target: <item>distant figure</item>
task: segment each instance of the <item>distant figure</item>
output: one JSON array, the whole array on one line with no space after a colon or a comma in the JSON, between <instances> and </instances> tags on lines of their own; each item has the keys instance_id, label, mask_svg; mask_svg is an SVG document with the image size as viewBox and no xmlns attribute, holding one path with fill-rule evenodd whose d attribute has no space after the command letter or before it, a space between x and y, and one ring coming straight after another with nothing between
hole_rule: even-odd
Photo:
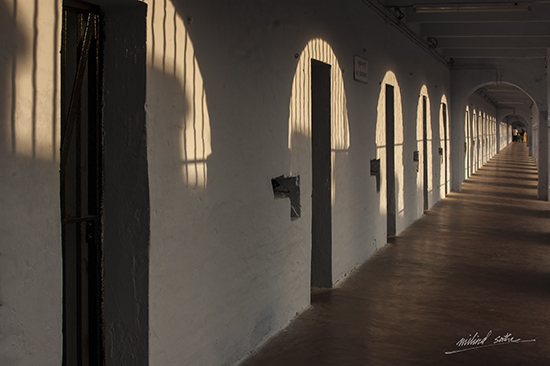
<instances>
[{"instance_id":1,"label":"distant figure","mask_svg":"<svg viewBox=\"0 0 550 366\"><path fill-rule=\"evenodd\" d=\"M518 141L521 143L526 141L525 137L526 135L525 129L524 131L522 128L522 130L518 132Z\"/></svg>"}]
</instances>

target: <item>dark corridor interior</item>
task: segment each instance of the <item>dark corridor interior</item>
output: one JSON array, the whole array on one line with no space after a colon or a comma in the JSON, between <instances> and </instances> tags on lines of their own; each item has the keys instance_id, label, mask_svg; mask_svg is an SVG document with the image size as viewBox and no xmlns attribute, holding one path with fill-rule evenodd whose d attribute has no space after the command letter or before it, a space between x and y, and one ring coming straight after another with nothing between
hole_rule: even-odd
<instances>
[{"instance_id":1,"label":"dark corridor interior","mask_svg":"<svg viewBox=\"0 0 550 366\"><path fill-rule=\"evenodd\" d=\"M388 84L386 86L386 125L386 172L387 176L386 181L387 203L387 236L394 236L396 233L396 190L395 163L395 109L394 105L395 101L394 91L394 87Z\"/></svg>"},{"instance_id":2,"label":"dark corridor interior","mask_svg":"<svg viewBox=\"0 0 550 366\"><path fill-rule=\"evenodd\" d=\"M410 365L550 365L550 317L549 307L550 287L550 203L537 200L537 170L525 144L513 143L496 156L464 183L462 192L450 194L370 259L339 287L317 293L311 307L295 319L286 330L275 336L244 362L242 366L317 365L375 365L379 366Z\"/></svg>"},{"instance_id":3,"label":"dark corridor interior","mask_svg":"<svg viewBox=\"0 0 550 366\"><path fill-rule=\"evenodd\" d=\"M312 166L312 240L311 263L311 288L332 288L332 208L331 185L332 178L331 173L332 169L331 164L331 65L312 59L311 64L311 104L312 121L311 126Z\"/></svg>"},{"instance_id":4,"label":"dark corridor interior","mask_svg":"<svg viewBox=\"0 0 550 366\"><path fill-rule=\"evenodd\" d=\"M423 194L424 210L427 210L429 207L429 202L428 195L429 191L428 184L428 176L429 178L428 169L428 137L427 114L427 97L423 95L422 102L422 133L423 135L422 140L423 172Z\"/></svg>"},{"instance_id":5,"label":"dark corridor interior","mask_svg":"<svg viewBox=\"0 0 550 366\"><path fill-rule=\"evenodd\" d=\"M102 296L102 235L101 220L103 168L102 145L102 37L101 33L102 21L99 9L68 1L64 3L62 50L62 89L61 162L60 167L63 265L63 366L90 366L103 364Z\"/></svg>"}]
</instances>

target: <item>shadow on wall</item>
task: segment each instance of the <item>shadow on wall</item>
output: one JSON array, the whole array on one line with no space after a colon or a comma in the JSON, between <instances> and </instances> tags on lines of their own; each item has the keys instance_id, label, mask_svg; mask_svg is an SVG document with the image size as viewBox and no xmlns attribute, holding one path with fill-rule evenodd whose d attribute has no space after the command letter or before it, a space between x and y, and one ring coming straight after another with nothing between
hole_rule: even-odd
<instances>
[{"instance_id":1,"label":"shadow on wall","mask_svg":"<svg viewBox=\"0 0 550 366\"><path fill-rule=\"evenodd\" d=\"M244 356L275 329L280 329L297 310L291 302L295 295L283 278L296 276L296 271L304 269L304 265L294 258L304 258L303 249L293 244L286 233L290 224L289 210L265 210L268 205L274 205L273 191L269 179L264 179L254 160L268 161L261 156L271 142L263 134L265 125L251 122L249 112L255 108L256 94L243 99L250 92L261 94L249 84L251 59L228 52L252 41L245 37L238 39L234 48L211 38L222 32L210 26L222 28L229 25L222 20L213 26L210 22L218 15L201 16L208 7L177 0L149 0L147 103L148 149L151 201L150 295L150 363L155 364L172 364L174 359L183 364L229 364ZM267 5L219 3L217 9L228 7L254 13L255 8ZM286 150L286 125L283 121L279 143ZM230 20L231 26L237 34L243 27ZM208 68L203 81L201 68ZM303 298L309 299L309 284ZM195 11L190 16L188 6ZM214 56L212 44L217 44ZM212 133L217 139L212 143Z\"/></svg>"},{"instance_id":2,"label":"shadow on wall","mask_svg":"<svg viewBox=\"0 0 550 366\"><path fill-rule=\"evenodd\" d=\"M194 47L185 24L188 20L181 17L171 0L148 0L147 101L146 107L151 213L151 226L149 319L151 335L150 344L150 360L154 363L171 364L175 358L183 364L201 363L205 354L214 359L219 351L212 349L213 319L219 319L220 314L213 315L218 304L224 304L224 298L230 297L223 285L226 281L225 272L216 267L217 251L223 251L218 242L215 233L218 229L210 217L214 213L209 210L208 177L208 159L212 152L207 97ZM204 344L200 339L209 339ZM228 255L227 261L232 262Z\"/></svg>"},{"instance_id":3,"label":"shadow on wall","mask_svg":"<svg viewBox=\"0 0 550 366\"><path fill-rule=\"evenodd\" d=\"M58 146L59 118L57 85L58 81L59 55L59 16L53 19L45 18L58 13L58 2L21 1L15 0L9 4L6 0L1 0L0 26L2 41L0 68L3 80L0 89L0 97L4 105L2 109L2 125L0 129L0 141L4 149L15 155L46 161L56 161L59 156ZM53 25L49 29L38 31L39 23L47 21ZM30 27L22 28L18 24L30 24Z\"/></svg>"},{"instance_id":4,"label":"shadow on wall","mask_svg":"<svg viewBox=\"0 0 550 366\"><path fill-rule=\"evenodd\" d=\"M252 348L269 332L275 311L270 305L255 301L265 307L259 312L242 304L242 299L254 303L253 299L267 296L261 291L251 292L259 275L252 270L264 271L260 266L249 265L242 253L249 253L252 258L256 253L246 249L250 228L263 217L251 217L248 206L232 194L238 188L242 194L243 186L238 185L236 176L211 176L213 171L218 174L234 162L227 156L217 156L212 164L212 148L208 96L193 43L187 28L190 21L184 14L178 2L167 0L149 0L147 100L148 149L151 201L150 320L151 335L150 357L151 363L170 364L176 359L183 364L220 364L220 359L231 360L241 357ZM238 148L229 136L225 136L224 147ZM272 201L272 192L265 196ZM255 192L248 192L251 198Z\"/></svg>"},{"instance_id":5,"label":"shadow on wall","mask_svg":"<svg viewBox=\"0 0 550 366\"><path fill-rule=\"evenodd\" d=\"M345 161L350 147L350 139L347 108L347 103L341 67L330 45L324 40L318 38L309 41L300 55L292 87L289 111L289 133L288 146L291 153L291 162L290 175L300 175L303 186L307 187L303 192L302 197L309 197L311 189L311 59L317 60L331 65L331 139L332 161L332 203L334 207L336 196L337 180L341 176L338 171L341 165L345 165Z\"/></svg>"},{"instance_id":6,"label":"shadow on wall","mask_svg":"<svg viewBox=\"0 0 550 366\"><path fill-rule=\"evenodd\" d=\"M2 40L0 51L0 103L2 103L0 122L0 147L4 156L9 153L16 154L16 107L17 101L15 97L17 90L17 68L29 63L26 57L19 56L25 56L28 42L17 25L16 21L18 9L18 2L16 1L8 5L8 0L0 0L0 36Z\"/></svg>"},{"instance_id":7,"label":"shadow on wall","mask_svg":"<svg viewBox=\"0 0 550 366\"><path fill-rule=\"evenodd\" d=\"M266 146L278 144L286 151L286 120L272 129L284 132L274 144L268 137L266 125L276 118L264 115L256 95L260 93L252 83L257 77L252 60L265 39L258 37L259 47L250 47L250 54L240 54L239 46L249 45L254 37L238 39L216 39L227 26L236 34L247 27L232 19L216 22L218 15L203 16L206 6L178 0L148 0L149 12L147 99L148 153L151 200L150 298L150 363L171 364L175 360L183 364L215 364L230 363L244 356L275 329L280 329L296 312L296 289L287 286L302 281L306 285L303 300L309 299L309 279L302 273L307 273L304 246L292 245L301 241L291 236L289 210L266 210L274 201L270 180L262 178L264 161ZM333 150L348 148L347 114L343 108L340 123L347 125L341 134L334 134ZM231 4L234 10L252 11L272 5ZM296 133L291 146L310 144L307 134ZM285 86L284 100L286 105L292 73L290 68L288 82L276 84ZM342 82L338 95L340 109L345 103ZM258 25L260 34L272 25ZM218 11L228 5L218 0ZM306 166L311 170L311 158L309 153ZM306 221L301 219L291 223L299 225ZM251 119L265 116L265 122ZM300 109L309 112L309 108L301 104ZM201 68L207 71L202 79ZM263 12L254 19L261 20ZM278 162L277 167L288 167ZM238 99L248 95L248 100ZM199 54L200 66L195 51Z\"/></svg>"},{"instance_id":8,"label":"shadow on wall","mask_svg":"<svg viewBox=\"0 0 550 366\"><path fill-rule=\"evenodd\" d=\"M61 262L59 196L58 138L59 126L58 94L59 42L60 34L59 1L43 0L0 0L0 227L0 294L2 327L0 327L0 364L18 364L24 359L31 364L40 364L45 358L60 364L61 326Z\"/></svg>"},{"instance_id":9,"label":"shadow on wall","mask_svg":"<svg viewBox=\"0 0 550 366\"><path fill-rule=\"evenodd\" d=\"M173 183L183 182L187 188L202 191L207 187L207 158L212 154L211 145L210 122L208 113L207 100L202 77L194 51L193 45L182 20L169 1L151 1L150 11L153 24L148 29L151 33L148 38L152 40L149 45L149 66L148 89L154 93L149 92L147 110L151 119L157 122L153 138L165 140L164 144L169 151L158 151L158 156L177 156L180 161L173 162L160 159L159 164L178 164L179 168L163 166L168 172L178 171L182 175ZM169 123L160 123L160 121L172 121Z\"/></svg>"},{"instance_id":10,"label":"shadow on wall","mask_svg":"<svg viewBox=\"0 0 550 366\"><path fill-rule=\"evenodd\" d=\"M7 6L6 0L0 0L0 37L2 37L2 46L0 49L0 136L0 148L3 156L8 152L14 153L13 145L14 135L13 133L12 100L11 96L15 87L15 80L12 76L13 70L16 65L17 50L16 46L18 42L24 47L24 40L18 32L14 15L14 10ZM5 36L10 34L10 38Z\"/></svg>"}]
</instances>

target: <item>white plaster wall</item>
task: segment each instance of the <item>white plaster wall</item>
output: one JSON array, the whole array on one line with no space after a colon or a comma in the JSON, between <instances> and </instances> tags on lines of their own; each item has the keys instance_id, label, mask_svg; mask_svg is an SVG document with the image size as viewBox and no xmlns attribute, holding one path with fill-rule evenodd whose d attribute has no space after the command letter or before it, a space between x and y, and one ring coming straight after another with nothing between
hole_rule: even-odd
<instances>
[{"instance_id":1,"label":"white plaster wall","mask_svg":"<svg viewBox=\"0 0 550 366\"><path fill-rule=\"evenodd\" d=\"M504 149L509 143L509 127L507 123L505 122L500 122L499 134L500 144L500 150Z\"/></svg>"},{"instance_id":2,"label":"white plaster wall","mask_svg":"<svg viewBox=\"0 0 550 366\"><path fill-rule=\"evenodd\" d=\"M497 142L497 138L498 140L499 136L497 136L497 123L495 118L493 118L491 122L492 124L492 154L493 156L498 153Z\"/></svg>"},{"instance_id":3,"label":"white plaster wall","mask_svg":"<svg viewBox=\"0 0 550 366\"><path fill-rule=\"evenodd\" d=\"M279 87L267 85L261 94L259 88L279 66L275 63L260 67L261 55L255 49L264 42L262 35L271 38L277 34L262 34L277 30L263 24L267 16L261 10L219 3L218 12L212 14L210 6L200 5L190 9L169 1L149 2L148 23L152 24L148 36L148 98L147 103L148 145L151 199L150 306L150 365L181 364L224 365L234 363L275 331L285 326L294 315L308 305L309 283L307 268L309 253L304 245L296 245L308 240L309 221L303 220L291 222L289 201L274 199L270 179L282 174L289 174L288 129L289 94L294 71L290 66L281 77L287 82ZM226 17L229 13L250 20L257 10L258 18L253 27ZM289 59L294 62L294 49Z\"/></svg>"},{"instance_id":4,"label":"white plaster wall","mask_svg":"<svg viewBox=\"0 0 550 366\"><path fill-rule=\"evenodd\" d=\"M0 0L0 90L0 321L0 365L60 365L62 348L62 277L59 178L59 99L57 91L59 87L60 13L60 1L54 0L29 1L15 0Z\"/></svg>"},{"instance_id":5,"label":"white plaster wall","mask_svg":"<svg viewBox=\"0 0 550 366\"><path fill-rule=\"evenodd\" d=\"M310 287L311 218L311 157L309 137L309 60L314 57L332 65L333 109L333 279L336 284L386 242L385 191L376 192L375 179L370 174L370 160L385 155L378 141L378 108L384 77L390 70L395 76L401 96L402 128L396 131L398 179L398 232L421 215L416 206L416 169L411 158L416 146L417 93L424 84L437 101L449 91L450 71L416 46L359 1L340 3L321 1L311 5L284 0L276 5L263 2L230 3L219 0L207 4L176 0L150 0L149 4L147 121L151 214L150 287L150 364L234 364L289 323L291 319L309 305ZM300 175L302 217L291 222L289 200L274 199L270 179L283 174ZM353 54L369 60L369 84L353 81ZM438 120L438 103L430 108L431 119Z\"/></svg>"},{"instance_id":6,"label":"white plaster wall","mask_svg":"<svg viewBox=\"0 0 550 366\"><path fill-rule=\"evenodd\" d=\"M532 155L534 160L537 164L537 168L538 167L540 166L539 161L539 148L540 142L539 138L540 134L539 117L537 112L537 114L533 114L531 120L531 125L530 123L532 134L531 132L532 138Z\"/></svg>"},{"instance_id":7,"label":"white plaster wall","mask_svg":"<svg viewBox=\"0 0 550 366\"><path fill-rule=\"evenodd\" d=\"M536 155L536 160L538 171L538 198L547 201L549 196L549 172L548 174L549 168L549 133L548 112L545 110L539 110L538 113L532 116L532 127L537 126L537 135L533 134L532 139L536 139L537 143L533 148L533 155ZM533 107L534 112L538 110Z\"/></svg>"}]
</instances>

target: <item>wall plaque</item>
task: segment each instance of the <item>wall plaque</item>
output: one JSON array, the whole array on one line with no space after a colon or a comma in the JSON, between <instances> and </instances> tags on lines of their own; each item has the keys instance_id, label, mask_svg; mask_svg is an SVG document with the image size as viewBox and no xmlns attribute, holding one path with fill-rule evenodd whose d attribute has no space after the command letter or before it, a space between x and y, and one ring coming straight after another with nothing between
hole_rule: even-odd
<instances>
[{"instance_id":1,"label":"wall plaque","mask_svg":"<svg viewBox=\"0 0 550 366\"><path fill-rule=\"evenodd\" d=\"M354 55L354 80L365 83L369 82L368 81L368 61L356 55Z\"/></svg>"}]
</instances>

